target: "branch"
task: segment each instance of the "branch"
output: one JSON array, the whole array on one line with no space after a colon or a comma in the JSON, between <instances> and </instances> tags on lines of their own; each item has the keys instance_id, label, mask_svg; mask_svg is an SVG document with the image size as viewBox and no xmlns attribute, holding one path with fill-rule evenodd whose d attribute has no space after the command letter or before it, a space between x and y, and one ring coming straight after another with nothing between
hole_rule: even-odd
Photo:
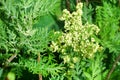
<instances>
[{"instance_id":1,"label":"branch","mask_svg":"<svg viewBox=\"0 0 120 80\"><path fill-rule=\"evenodd\" d=\"M90 1L86 0L86 5L90 4L89 3L89 2Z\"/></svg>"},{"instance_id":2,"label":"branch","mask_svg":"<svg viewBox=\"0 0 120 80\"><path fill-rule=\"evenodd\" d=\"M40 62L40 53L38 53L38 56L37 61ZM41 74L37 75L39 76L39 80L42 80L42 75Z\"/></svg>"},{"instance_id":3,"label":"branch","mask_svg":"<svg viewBox=\"0 0 120 80\"><path fill-rule=\"evenodd\" d=\"M77 4L82 1L80 0L76 0L76 4Z\"/></svg>"},{"instance_id":4,"label":"branch","mask_svg":"<svg viewBox=\"0 0 120 80\"><path fill-rule=\"evenodd\" d=\"M120 8L120 0L119 0L119 3L118 4Z\"/></svg>"},{"instance_id":5,"label":"branch","mask_svg":"<svg viewBox=\"0 0 120 80\"><path fill-rule=\"evenodd\" d=\"M16 59L17 54L13 54L7 61L10 63L15 57Z\"/></svg>"},{"instance_id":6,"label":"branch","mask_svg":"<svg viewBox=\"0 0 120 80\"><path fill-rule=\"evenodd\" d=\"M120 54L116 59L111 69L108 73L107 78L106 76L106 80L109 80L112 73L116 67L117 63L120 59Z\"/></svg>"},{"instance_id":7,"label":"branch","mask_svg":"<svg viewBox=\"0 0 120 80\"><path fill-rule=\"evenodd\" d=\"M66 0L66 3L68 11L70 11L70 1L68 0Z\"/></svg>"},{"instance_id":8,"label":"branch","mask_svg":"<svg viewBox=\"0 0 120 80\"><path fill-rule=\"evenodd\" d=\"M3 67L7 67L8 66L8 62L9 64L15 57L16 59L17 54L14 54L8 59L7 60L5 63L5 66Z\"/></svg>"}]
</instances>

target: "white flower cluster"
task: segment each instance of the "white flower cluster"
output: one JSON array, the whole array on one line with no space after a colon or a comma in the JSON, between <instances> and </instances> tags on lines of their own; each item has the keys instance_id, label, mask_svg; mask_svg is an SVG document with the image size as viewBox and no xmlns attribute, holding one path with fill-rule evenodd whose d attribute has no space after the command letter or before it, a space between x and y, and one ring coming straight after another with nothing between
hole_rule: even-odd
<instances>
[{"instance_id":1,"label":"white flower cluster","mask_svg":"<svg viewBox=\"0 0 120 80\"><path fill-rule=\"evenodd\" d=\"M98 33L100 30L97 26L93 24L89 24L87 23L84 25L82 25L82 21L81 17L83 12L82 13L82 8L83 4L81 3L79 3L76 8L77 10L75 12L71 13L67 10L66 9L63 11L63 15L61 19L65 21L65 27L64 25L65 31L66 32L62 33L62 37L61 35L57 42L53 42L53 45L57 44L57 50L56 49L56 47L53 47L55 48L53 49L60 52L65 56L63 57L64 63L69 63L71 59L73 63L77 62L78 60L78 56L69 56L74 53L68 53L69 51L67 50L72 50L70 48L72 48L73 50L73 52L79 53L79 55L84 57L89 58L93 57L94 53L95 53L102 47L100 47L98 42L97 42L93 36L98 34ZM69 48L67 47L71 47Z\"/></svg>"}]
</instances>

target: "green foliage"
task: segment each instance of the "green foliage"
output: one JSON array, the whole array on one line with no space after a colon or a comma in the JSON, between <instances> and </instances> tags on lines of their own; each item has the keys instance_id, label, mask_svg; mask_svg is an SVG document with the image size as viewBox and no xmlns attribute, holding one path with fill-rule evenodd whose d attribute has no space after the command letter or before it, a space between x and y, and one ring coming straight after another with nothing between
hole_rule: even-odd
<instances>
[{"instance_id":1,"label":"green foliage","mask_svg":"<svg viewBox=\"0 0 120 80\"><path fill-rule=\"evenodd\" d=\"M120 73L119 75L120 67L120 66L119 63L117 67L116 67L110 78L110 80L115 80L113 79L119 80L120 78ZM119 62L120 63L119 61L118 64Z\"/></svg>"},{"instance_id":2,"label":"green foliage","mask_svg":"<svg viewBox=\"0 0 120 80\"><path fill-rule=\"evenodd\" d=\"M82 69L84 70L83 73L85 76L87 80L104 80L105 77L107 72L105 72L107 71L103 72L105 68L102 62L103 58L103 54L101 53L99 54L97 54L96 57L91 60L87 61L89 62L89 67L87 68Z\"/></svg>"},{"instance_id":3,"label":"green foliage","mask_svg":"<svg viewBox=\"0 0 120 80\"><path fill-rule=\"evenodd\" d=\"M1 69L0 67L0 78L1 78L3 71L2 67Z\"/></svg>"},{"instance_id":4,"label":"green foliage","mask_svg":"<svg viewBox=\"0 0 120 80\"><path fill-rule=\"evenodd\" d=\"M65 79L65 75L64 74L62 75L59 74L58 76L53 76L48 80L64 80Z\"/></svg>"},{"instance_id":5,"label":"green foliage","mask_svg":"<svg viewBox=\"0 0 120 80\"><path fill-rule=\"evenodd\" d=\"M120 12L118 7L112 5L109 3L105 2L104 1L103 6L98 6L96 10L97 14L96 15L96 22L100 28L101 32L100 33L100 37L102 41L102 44L107 48L109 48L110 52L113 52L118 53L120 50L120 36L119 27L120 29L119 24L120 17L119 14Z\"/></svg>"},{"instance_id":6,"label":"green foliage","mask_svg":"<svg viewBox=\"0 0 120 80\"><path fill-rule=\"evenodd\" d=\"M116 5L118 2L119 4L119 0L102 0L103 2L107 2L113 4L111 5Z\"/></svg>"},{"instance_id":7,"label":"green foliage","mask_svg":"<svg viewBox=\"0 0 120 80\"><path fill-rule=\"evenodd\" d=\"M1 6L0 7L0 54L0 59L2 58L4 59L0 64L2 64L3 68L7 67L9 66L15 73L15 70L20 69L19 71L26 69L28 69L28 71L33 73L34 74L40 74L44 76L51 75L49 74L55 75L63 68L55 62L53 57L50 57L55 55L50 55L50 51L49 53L45 53L45 51L49 51L49 45L51 40L55 39L55 35L53 38L54 33L43 26L43 27L39 25L34 25L39 22L40 15L41 16L47 14L54 11L54 9L58 6L58 2L61 0L51 0L53 1L45 0L6 0L1 0L0 3L3 5ZM40 63L38 60L37 62L37 57L40 57ZM19 76L21 72L17 73L18 75L16 76ZM17 54L17 58L16 56L13 56ZM40 56L37 55L40 54ZM49 56L46 56L47 55ZM8 71L9 73L9 70Z\"/></svg>"},{"instance_id":8,"label":"green foliage","mask_svg":"<svg viewBox=\"0 0 120 80\"><path fill-rule=\"evenodd\" d=\"M82 16L82 4L78 4L77 8L76 6L77 10L78 11L71 13L73 14L68 13L70 12L66 10L63 11L63 17L60 19L65 20L65 24L64 29L65 27L65 33L62 33L62 36L58 38L58 41L54 42L53 41L51 46L55 52L56 51L61 52L62 54L67 56L68 57L64 58L64 63L68 62L70 61L65 59L67 59L72 55L69 55L71 50L72 52L76 53L76 57L77 55L77 54L84 57L89 57L87 58L93 57L94 53L96 53L100 48L100 47L96 40L95 39L95 35L97 35L99 31L99 28L97 26L90 24L86 23L85 25L82 25L81 14Z\"/></svg>"},{"instance_id":9,"label":"green foliage","mask_svg":"<svg viewBox=\"0 0 120 80\"><path fill-rule=\"evenodd\" d=\"M47 27L49 31L50 30L55 29L55 30L59 30L59 27L56 21L55 20L54 18L53 20L53 16L49 14L47 14L45 15L40 17L39 21L33 26L38 27Z\"/></svg>"},{"instance_id":10,"label":"green foliage","mask_svg":"<svg viewBox=\"0 0 120 80\"><path fill-rule=\"evenodd\" d=\"M120 11L118 6L120 5L119 0L0 0L0 80L7 80L5 79L14 80L38 80L40 74L43 78L43 80L103 80L108 78L109 71L114 71L110 76L110 80L119 80L120 62L116 61L115 57L119 55L120 49ZM112 68L114 60L117 65L114 69L110 69ZM83 3L77 3L77 1L85 2ZM64 10L62 15L62 9Z\"/></svg>"},{"instance_id":11,"label":"green foliage","mask_svg":"<svg viewBox=\"0 0 120 80\"><path fill-rule=\"evenodd\" d=\"M120 12L119 7L117 7L116 2L117 4L117 0L113 0L107 1L103 0L103 6L97 6L96 11L96 22L100 29L101 30L99 35L100 37L101 43L105 49L105 52L104 52L107 56L105 57L108 57L104 60L106 60L105 64L108 65L105 67L109 70L111 70L110 68L111 66L111 69L113 64L109 64L112 63L113 63L115 59L116 56L119 55L120 51L120 33L119 28L120 30L120 26L119 23L120 25L119 19L120 21L120 14L119 16ZM118 76L119 70L119 69L115 67L116 69L115 68L115 73L111 73L113 74L109 77L113 77L113 76L115 77L111 79L114 79L118 80L117 77L114 76Z\"/></svg>"},{"instance_id":12,"label":"green foliage","mask_svg":"<svg viewBox=\"0 0 120 80\"><path fill-rule=\"evenodd\" d=\"M20 60L21 60L19 64L19 66L26 68L28 68L28 70L34 74L38 74L38 73L43 75L44 76L48 76L50 74L54 75L58 75L58 71L59 73L61 69L62 70L64 68L60 67L60 64L58 67L56 63L53 64L54 60L53 62L54 58L53 60L53 55L49 55L48 57L44 57L42 58L41 56L41 59L39 63L35 60L31 58L32 59L25 59L21 58Z\"/></svg>"},{"instance_id":13,"label":"green foliage","mask_svg":"<svg viewBox=\"0 0 120 80\"><path fill-rule=\"evenodd\" d=\"M96 35L98 34L99 30L99 29L96 25L92 24L89 24L87 23L83 25L82 22L81 15L82 17L82 8L83 4L81 3L79 3L76 8L76 11L72 13L70 13L67 9L63 10L63 15L61 19L64 20L65 20L65 24L64 28L65 28L64 32L60 33L62 32L55 32L55 34L60 34L61 36L56 40L58 41L53 41L51 47L53 50L53 52L56 52L61 53L60 57L62 58L68 69L66 70L67 72L66 71L66 76L68 80L72 80L73 77L74 79L75 80L79 80L79 78L81 79L82 77L77 77L83 75L82 72L83 72L82 69L83 65L81 66L80 66L82 59L86 58L90 58L89 59L94 57L96 52L99 51L100 51L101 47L97 41L97 39Z\"/></svg>"},{"instance_id":14,"label":"green foliage","mask_svg":"<svg viewBox=\"0 0 120 80\"><path fill-rule=\"evenodd\" d=\"M45 34L45 31L40 32L42 31L39 28L38 30L35 28L33 26L37 20L38 17L44 13L42 12L46 13L52 9L54 8L50 8L57 2L55 0L55 2L51 4L51 6L46 8L48 10L41 10L44 9L44 7L49 5L50 3L49 1L45 3L42 7L42 5L44 2L44 0L40 1L39 0L35 1L28 0L28 1L23 0L17 1L9 1L11 0L5 1L3 0L2 2L3 6L1 10L2 10L4 11L0 13L2 14L3 12L5 16L3 16L1 17L8 27L6 27L6 29L9 35L10 45L13 49L11 50L16 50L17 52L16 48L20 48L19 49L23 48L23 46L27 48L32 48L30 49L32 50L34 49L31 49L36 46L36 48L37 50L40 49L44 49L47 45L48 44L44 44L48 42L46 38L47 38L47 34ZM41 39L38 37L38 34L41 38L44 33L46 37L43 39ZM41 46L38 44L37 46L36 42L37 41L38 41L43 44L41 44ZM32 45L32 46L29 44L34 43L35 43L34 45L36 45L34 46ZM43 41L39 41L40 40L38 39L42 40L43 40ZM10 51L11 49L9 47ZM41 50L40 50L38 51L43 51ZM36 40L35 39L33 38L36 38ZM3 31L5 31L4 29ZM16 40L17 38L17 42ZM8 51L7 49L6 51ZM3 34L4 36L4 33ZM33 40L34 39L34 42ZM44 42L45 41L47 42Z\"/></svg>"},{"instance_id":15,"label":"green foliage","mask_svg":"<svg viewBox=\"0 0 120 80\"><path fill-rule=\"evenodd\" d=\"M83 23L86 23L87 22L92 24L93 22L93 17L92 19L93 11L95 9L93 9L91 4L87 6L85 5L87 4L83 4L83 16L82 14Z\"/></svg>"}]
</instances>

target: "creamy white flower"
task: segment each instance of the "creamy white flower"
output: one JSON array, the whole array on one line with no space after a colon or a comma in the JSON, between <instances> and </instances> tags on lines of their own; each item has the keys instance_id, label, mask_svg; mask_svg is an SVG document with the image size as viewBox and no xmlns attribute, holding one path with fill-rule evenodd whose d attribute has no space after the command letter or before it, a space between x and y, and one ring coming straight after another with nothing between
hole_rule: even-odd
<instances>
[{"instance_id":1,"label":"creamy white flower","mask_svg":"<svg viewBox=\"0 0 120 80\"><path fill-rule=\"evenodd\" d=\"M95 53L100 49L100 45L98 43L92 36L98 34L99 30L100 30L96 25L87 23L83 25L82 22L82 16L81 18L83 11L82 13L82 8L83 4L81 3L79 3L76 8L76 11L72 13L70 13L66 8L63 12L62 20L66 21L65 22L64 28L65 30L60 37L59 39L58 37L58 42L57 42L53 44L54 48L54 52L55 51L59 50L62 54L64 57L63 56L64 63L69 63L71 59L72 60L74 61L72 62L76 62L77 60L77 58L73 57L73 59L70 58L72 58L71 54L73 55L75 53L79 54L81 56L89 58L94 56L94 52ZM67 51L69 51L72 50L73 52L68 54ZM58 46L60 47L57 47Z\"/></svg>"},{"instance_id":2,"label":"creamy white flower","mask_svg":"<svg viewBox=\"0 0 120 80\"><path fill-rule=\"evenodd\" d=\"M69 55L67 55L63 57L64 63L69 63L70 61L70 59Z\"/></svg>"},{"instance_id":3,"label":"creamy white flower","mask_svg":"<svg viewBox=\"0 0 120 80\"><path fill-rule=\"evenodd\" d=\"M73 62L75 63L79 61L78 57L73 57Z\"/></svg>"}]
</instances>

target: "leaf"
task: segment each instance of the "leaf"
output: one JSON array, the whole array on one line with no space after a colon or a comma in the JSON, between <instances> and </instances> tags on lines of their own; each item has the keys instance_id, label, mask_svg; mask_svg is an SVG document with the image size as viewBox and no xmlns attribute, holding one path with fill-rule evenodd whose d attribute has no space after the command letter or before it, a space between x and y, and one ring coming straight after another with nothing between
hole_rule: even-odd
<instances>
[{"instance_id":1,"label":"leaf","mask_svg":"<svg viewBox=\"0 0 120 80\"><path fill-rule=\"evenodd\" d=\"M3 69L4 68L0 68L0 79L2 77Z\"/></svg>"},{"instance_id":2,"label":"leaf","mask_svg":"<svg viewBox=\"0 0 120 80\"><path fill-rule=\"evenodd\" d=\"M101 75L97 75L94 79L95 80L102 80L101 77Z\"/></svg>"},{"instance_id":3,"label":"leaf","mask_svg":"<svg viewBox=\"0 0 120 80\"><path fill-rule=\"evenodd\" d=\"M84 71L84 75L89 79L87 80L91 80L92 78L92 77L89 73L85 72Z\"/></svg>"},{"instance_id":4,"label":"leaf","mask_svg":"<svg viewBox=\"0 0 120 80\"><path fill-rule=\"evenodd\" d=\"M58 25L53 18L52 15L48 14L45 15L41 16L40 17L40 18L38 22L33 26L39 28L41 27L46 28L48 28L50 30L56 29L57 31L59 29Z\"/></svg>"}]
</instances>

